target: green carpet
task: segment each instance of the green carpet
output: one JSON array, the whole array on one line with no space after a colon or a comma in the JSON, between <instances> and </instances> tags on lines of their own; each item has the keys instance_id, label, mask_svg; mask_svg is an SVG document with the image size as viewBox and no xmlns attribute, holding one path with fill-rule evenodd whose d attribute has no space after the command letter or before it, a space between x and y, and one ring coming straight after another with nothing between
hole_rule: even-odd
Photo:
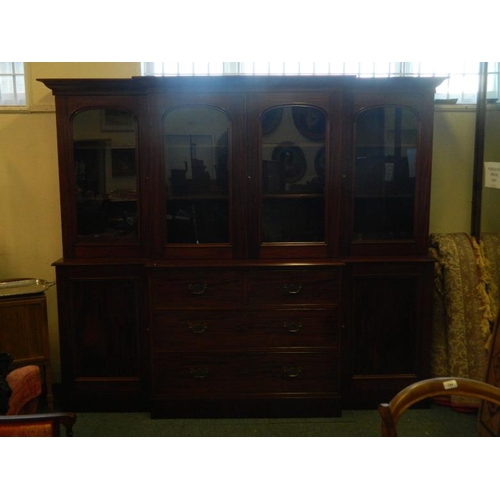
<instances>
[{"instance_id":1,"label":"green carpet","mask_svg":"<svg viewBox=\"0 0 500 500\"><path fill-rule=\"evenodd\" d=\"M380 418L377 410L355 411L345 410L340 418L238 419L151 419L149 413L78 413L77 421L74 430L74 437L245 437L380 437ZM433 406L429 409L409 409L402 417L398 425L398 434L403 437L437 437L441 436L462 437L477 437L477 415L460 413L445 407Z\"/></svg>"}]
</instances>

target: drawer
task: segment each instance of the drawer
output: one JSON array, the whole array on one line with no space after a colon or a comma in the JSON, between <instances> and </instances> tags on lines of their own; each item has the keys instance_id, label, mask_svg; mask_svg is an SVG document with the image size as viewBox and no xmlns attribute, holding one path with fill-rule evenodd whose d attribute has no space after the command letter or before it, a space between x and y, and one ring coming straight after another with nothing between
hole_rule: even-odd
<instances>
[{"instance_id":1,"label":"drawer","mask_svg":"<svg viewBox=\"0 0 500 500\"><path fill-rule=\"evenodd\" d=\"M278 309L271 311L266 310L244 311L211 310L193 311L158 311L153 314L153 350L216 350L233 349L237 350L300 347L334 348L338 347L338 309Z\"/></svg>"},{"instance_id":2,"label":"drawer","mask_svg":"<svg viewBox=\"0 0 500 500\"><path fill-rule=\"evenodd\" d=\"M190 270L155 271L150 274L150 285L151 301L153 308L191 308L237 306L243 303L244 297L244 282L243 273L236 271L214 270L204 270L196 271Z\"/></svg>"},{"instance_id":3,"label":"drawer","mask_svg":"<svg viewBox=\"0 0 500 500\"><path fill-rule=\"evenodd\" d=\"M229 348L239 348L245 346L245 340L248 336L246 327L247 317L244 311L232 311L207 309L194 311L170 311L161 310L153 313L152 344L154 350L221 350Z\"/></svg>"},{"instance_id":4,"label":"drawer","mask_svg":"<svg viewBox=\"0 0 500 500\"><path fill-rule=\"evenodd\" d=\"M207 396L243 394L338 394L339 363L335 352L314 353L308 352L299 353L274 353L262 354L256 353L200 355L188 353L160 357L154 360L153 379L153 391L156 396L187 397L196 396L200 397Z\"/></svg>"},{"instance_id":5,"label":"drawer","mask_svg":"<svg viewBox=\"0 0 500 500\"><path fill-rule=\"evenodd\" d=\"M247 324L254 346L263 345L273 348L286 348L290 347L299 348L303 347L326 348L338 348L339 326L338 311L335 307L330 309L291 309L257 310L249 314Z\"/></svg>"},{"instance_id":6,"label":"drawer","mask_svg":"<svg viewBox=\"0 0 500 500\"><path fill-rule=\"evenodd\" d=\"M295 305L318 304L338 304L340 293L340 271L336 269L321 269L323 270L299 268L292 270L271 270L265 269L253 270L249 272L247 285L248 303L252 305L270 305L291 304Z\"/></svg>"}]
</instances>

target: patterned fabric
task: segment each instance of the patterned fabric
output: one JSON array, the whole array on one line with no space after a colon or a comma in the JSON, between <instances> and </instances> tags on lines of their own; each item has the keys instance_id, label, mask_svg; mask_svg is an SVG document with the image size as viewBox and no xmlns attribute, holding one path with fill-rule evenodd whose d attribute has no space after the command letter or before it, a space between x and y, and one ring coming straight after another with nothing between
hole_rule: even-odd
<instances>
[{"instance_id":1,"label":"patterned fabric","mask_svg":"<svg viewBox=\"0 0 500 500\"><path fill-rule=\"evenodd\" d=\"M431 363L432 377L452 376L485 380L488 358L488 347L491 343L491 326L495 318L495 311L492 310L488 287L489 279L479 247L475 240L465 233L450 233L446 234L432 234L430 238L430 254L436 259L434 301L433 341ZM453 406L461 409L476 408L480 405L477 400L454 395L446 401Z\"/></svg>"},{"instance_id":2,"label":"patterned fabric","mask_svg":"<svg viewBox=\"0 0 500 500\"><path fill-rule=\"evenodd\" d=\"M486 270L489 280L488 287L491 300L491 306L496 316L499 312L500 294L500 233L483 233L481 236L481 250L484 260Z\"/></svg>"},{"instance_id":3,"label":"patterned fabric","mask_svg":"<svg viewBox=\"0 0 500 500\"><path fill-rule=\"evenodd\" d=\"M481 407L478 422L479 420L479 431L481 436L500 436L500 407L491 403L485 402ZM500 337L497 330L496 337L493 342L491 356L491 364L490 364L486 381L491 384L497 387L500 387Z\"/></svg>"},{"instance_id":4,"label":"patterned fabric","mask_svg":"<svg viewBox=\"0 0 500 500\"><path fill-rule=\"evenodd\" d=\"M36 413L38 398L41 394L42 390L42 386L40 372L40 368L35 365L31 365L18 368L13 370L7 375L6 379L8 384L12 390L12 394L9 400L9 407L7 415L12 415L31 414Z\"/></svg>"},{"instance_id":5,"label":"patterned fabric","mask_svg":"<svg viewBox=\"0 0 500 500\"><path fill-rule=\"evenodd\" d=\"M483 233L481 236L481 250L483 255L488 276L490 278L489 285L489 294L491 298L492 306L492 310L499 314L500 292L500 233ZM500 436L500 407L485 402L481 407L479 418L479 425L480 435L496 436ZM500 388L500 341L498 327L496 330L496 338L492 338L491 355L491 359L486 381ZM500 321L500 315L497 320Z\"/></svg>"}]
</instances>

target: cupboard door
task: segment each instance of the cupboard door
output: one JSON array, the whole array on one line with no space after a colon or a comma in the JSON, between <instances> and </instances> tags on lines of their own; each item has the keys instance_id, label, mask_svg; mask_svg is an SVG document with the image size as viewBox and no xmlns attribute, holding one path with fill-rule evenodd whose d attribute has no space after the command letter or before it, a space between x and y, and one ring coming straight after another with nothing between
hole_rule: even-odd
<instances>
[{"instance_id":1,"label":"cupboard door","mask_svg":"<svg viewBox=\"0 0 500 500\"><path fill-rule=\"evenodd\" d=\"M262 143L262 194L261 235L263 244L283 242L325 242L324 190L325 182L325 148L326 114L323 110L310 106L280 106L266 110L261 119Z\"/></svg>"},{"instance_id":2,"label":"cupboard door","mask_svg":"<svg viewBox=\"0 0 500 500\"><path fill-rule=\"evenodd\" d=\"M73 119L73 145L76 182L77 234L79 242L106 242L127 241L137 242L138 236L137 168L136 145L136 122L131 112L110 108L99 108L77 112Z\"/></svg>"},{"instance_id":3,"label":"cupboard door","mask_svg":"<svg viewBox=\"0 0 500 500\"><path fill-rule=\"evenodd\" d=\"M68 257L106 257L110 255L134 258L148 255L149 236L144 214L148 212L148 201L141 196L148 188L150 173L146 154L147 148L139 148L145 141L145 127L139 125L143 117L143 103L133 96L113 97L94 97L67 98L64 106L59 105L65 112L58 115L59 122L64 122L64 126L59 126L60 173L64 255Z\"/></svg>"},{"instance_id":4,"label":"cupboard door","mask_svg":"<svg viewBox=\"0 0 500 500\"><path fill-rule=\"evenodd\" d=\"M378 102L366 95L356 96L352 125L352 159L345 164L350 166L344 172L346 179L344 229L346 245L344 251L351 255L422 255L427 253L432 139L432 120L433 104L431 91L425 99L418 99L409 93L398 95L383 94Z\"/></svg>"},{"instance_id":5,"label":"cupboard door","mask_svg":"<svg viewBox=\"0 0 500 500\"><path fill-rule=\"evenodd\" d=\"M164 256L168 258L183 258L202 257L230 258L244 254L243 196L241 191L245 176L243 159L242 130L243 114L241 110L242 103L234 97L205 95L176 95L156 104L161 134L161 156L159 160L162 167L161 177L165 187L162 191L161 209L156 222L162 226L156 229L161 235Z\"/></svg>"},{"instance_id":6,"label":"cupboard door","mask_svg":"<svg viewBox=\"0 0 500 500\"><path fill-rule=\"evenodd\" d=\"M117 278L91 279L73 280L72 285L73 302L76 306L74 311L75 347L73 361L76 378L101 377L128 377L137 375L139 362L137 340L137 287L133 279L126 278L122 279Z\"/></svg>"},{"instance_id":7,"label":"cupboard door","mask_svg":"<svg viewBox=\"0 0 500 500\"><path fill-rule=\"evenodd\" d=\"M131 266L58 266L57 271L62 372L63 376L63 398L68 406L85 408L89 404L102 409L139 409L145 382L142 357L145 352L143 345L145 341L142 334L141 269ZM107 397L111 392L115 396L111 399Z\"/></svg>"},{"instance_id":8,"label":"cupboard door","mask_svg":"<svg viewBox=\"0 0 500 500\"><path fill-rule=\"evenodd\" d=\"M414 111L400 107L387 107L374 107L363 111L356 117L355 130L354 193L353 202L353 239L357 241L398 240L414 240L415 181L418 138L418 120Z\"/></svg>"},{"instance_id":9,"label":"cupboard door","mask_svg":"<svg viewBox=\"0 0 500 500\"><path fill-rule=\"evenodd\" d=\"M167 244L176 243L186 244L229 243L230 239L229 188L229 170L232 166L229 162L229 119L223 111L208 107L186 107L173 110L165 116L164 126L165 164L167 183Z\"/></svg>"},{"instance_id":10,"label":"cupboard door","mask_svg":"<svg viewBox=\"0 0 500 500\"><path fill-rule=\"evenodd\" d=\"M254 101L249 120L249 135L252 139L250 163L253 202L249 207L251 225L250 232L251 251L255 256L275 258L326 257L329 251L331 221L329 212L334 202L326 195L331 178L329 170L330 160L335 144L330 137L333 133L329 112L330 101L328 96L315 96L309 99L302 95L279 94L273 97Z\"/></svg>"},{"instance_id":11,"label":"cupboard door","mask_svg":"<svg viewBox=\"0 0 500 500\"><path fill-rule=\"evenodd\" d=\"M384 400L389 400L405 386L429 376L430 342L432 326L432 314L433 262L425 259L421 261L398 263L394 262L362 263L348 265L348 309L349 339L344 352L348 359L345 360L346 398L350 405L360 408L374 407Z\"/></svg>"}]
</instances>

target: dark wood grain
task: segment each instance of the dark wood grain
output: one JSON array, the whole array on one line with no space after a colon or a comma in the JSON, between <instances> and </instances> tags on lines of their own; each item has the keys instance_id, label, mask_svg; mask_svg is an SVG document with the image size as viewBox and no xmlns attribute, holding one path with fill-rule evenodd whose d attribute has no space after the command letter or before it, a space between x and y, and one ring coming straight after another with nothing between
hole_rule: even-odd
<instances>
[{"instance_id":1,"label":"dark wood grain","mask_svg":"<svg viewBox=\"0 0 500 500\"><path fill-rule=\"evenodd\" d=\"M57 273L63 396L69 409L151 409L154 416L228 415L238 401L236 415L337 415L341 407L373 407L409 380L424 378L429 368L432 279L432 261L427 257L432 147L433 95L440 78L270 77L228 76L204 77L105 79L41 79L56 98L63 256L56 264ZM78 236L77 199L73 146L73 118L80 110L109 109L129 112L135 120L135 145L137 165L137 230L132 238ZM166 165L165 119L170 113L183 109L212 110L227 121L227 188L222 197L211 192L207 199L227 203L228 218L221 242L201 243L174 238L169 240L168 203L188 200L169 192ZM386 199L391 217L404 208L410 234L403 237L361 239L354 233L355 213L356 119L364 110L386 107L397 117L409 109L416 124L416 174L408 203ZM262 177L263 147L261 118L268 110L281 107L289 110L300 105L319 110L326 120L324 138L315 145L324 148L324 177L317 192L301 192L307 182L292 191L273 196L281 212L275 220L263 211L264 185ZM264 238L264 220L288 228L283 234L308 234L311 241L280 241L279 228L271 226L274 235ZM291 211L285 220L282 207L304 208L311 220ZM294 139L310 152L316 151L298 131ZM395 130L395 152L401 153L401 127ZM382 140L386 131L380 128L373 133ZM321 220L317 220L317 206L324 207ZM294 233L294 216L301 230ZM307 206L302 200L320 200ZM121 137L114 130L109 137Z\"/></svg>"}]
</instances>

